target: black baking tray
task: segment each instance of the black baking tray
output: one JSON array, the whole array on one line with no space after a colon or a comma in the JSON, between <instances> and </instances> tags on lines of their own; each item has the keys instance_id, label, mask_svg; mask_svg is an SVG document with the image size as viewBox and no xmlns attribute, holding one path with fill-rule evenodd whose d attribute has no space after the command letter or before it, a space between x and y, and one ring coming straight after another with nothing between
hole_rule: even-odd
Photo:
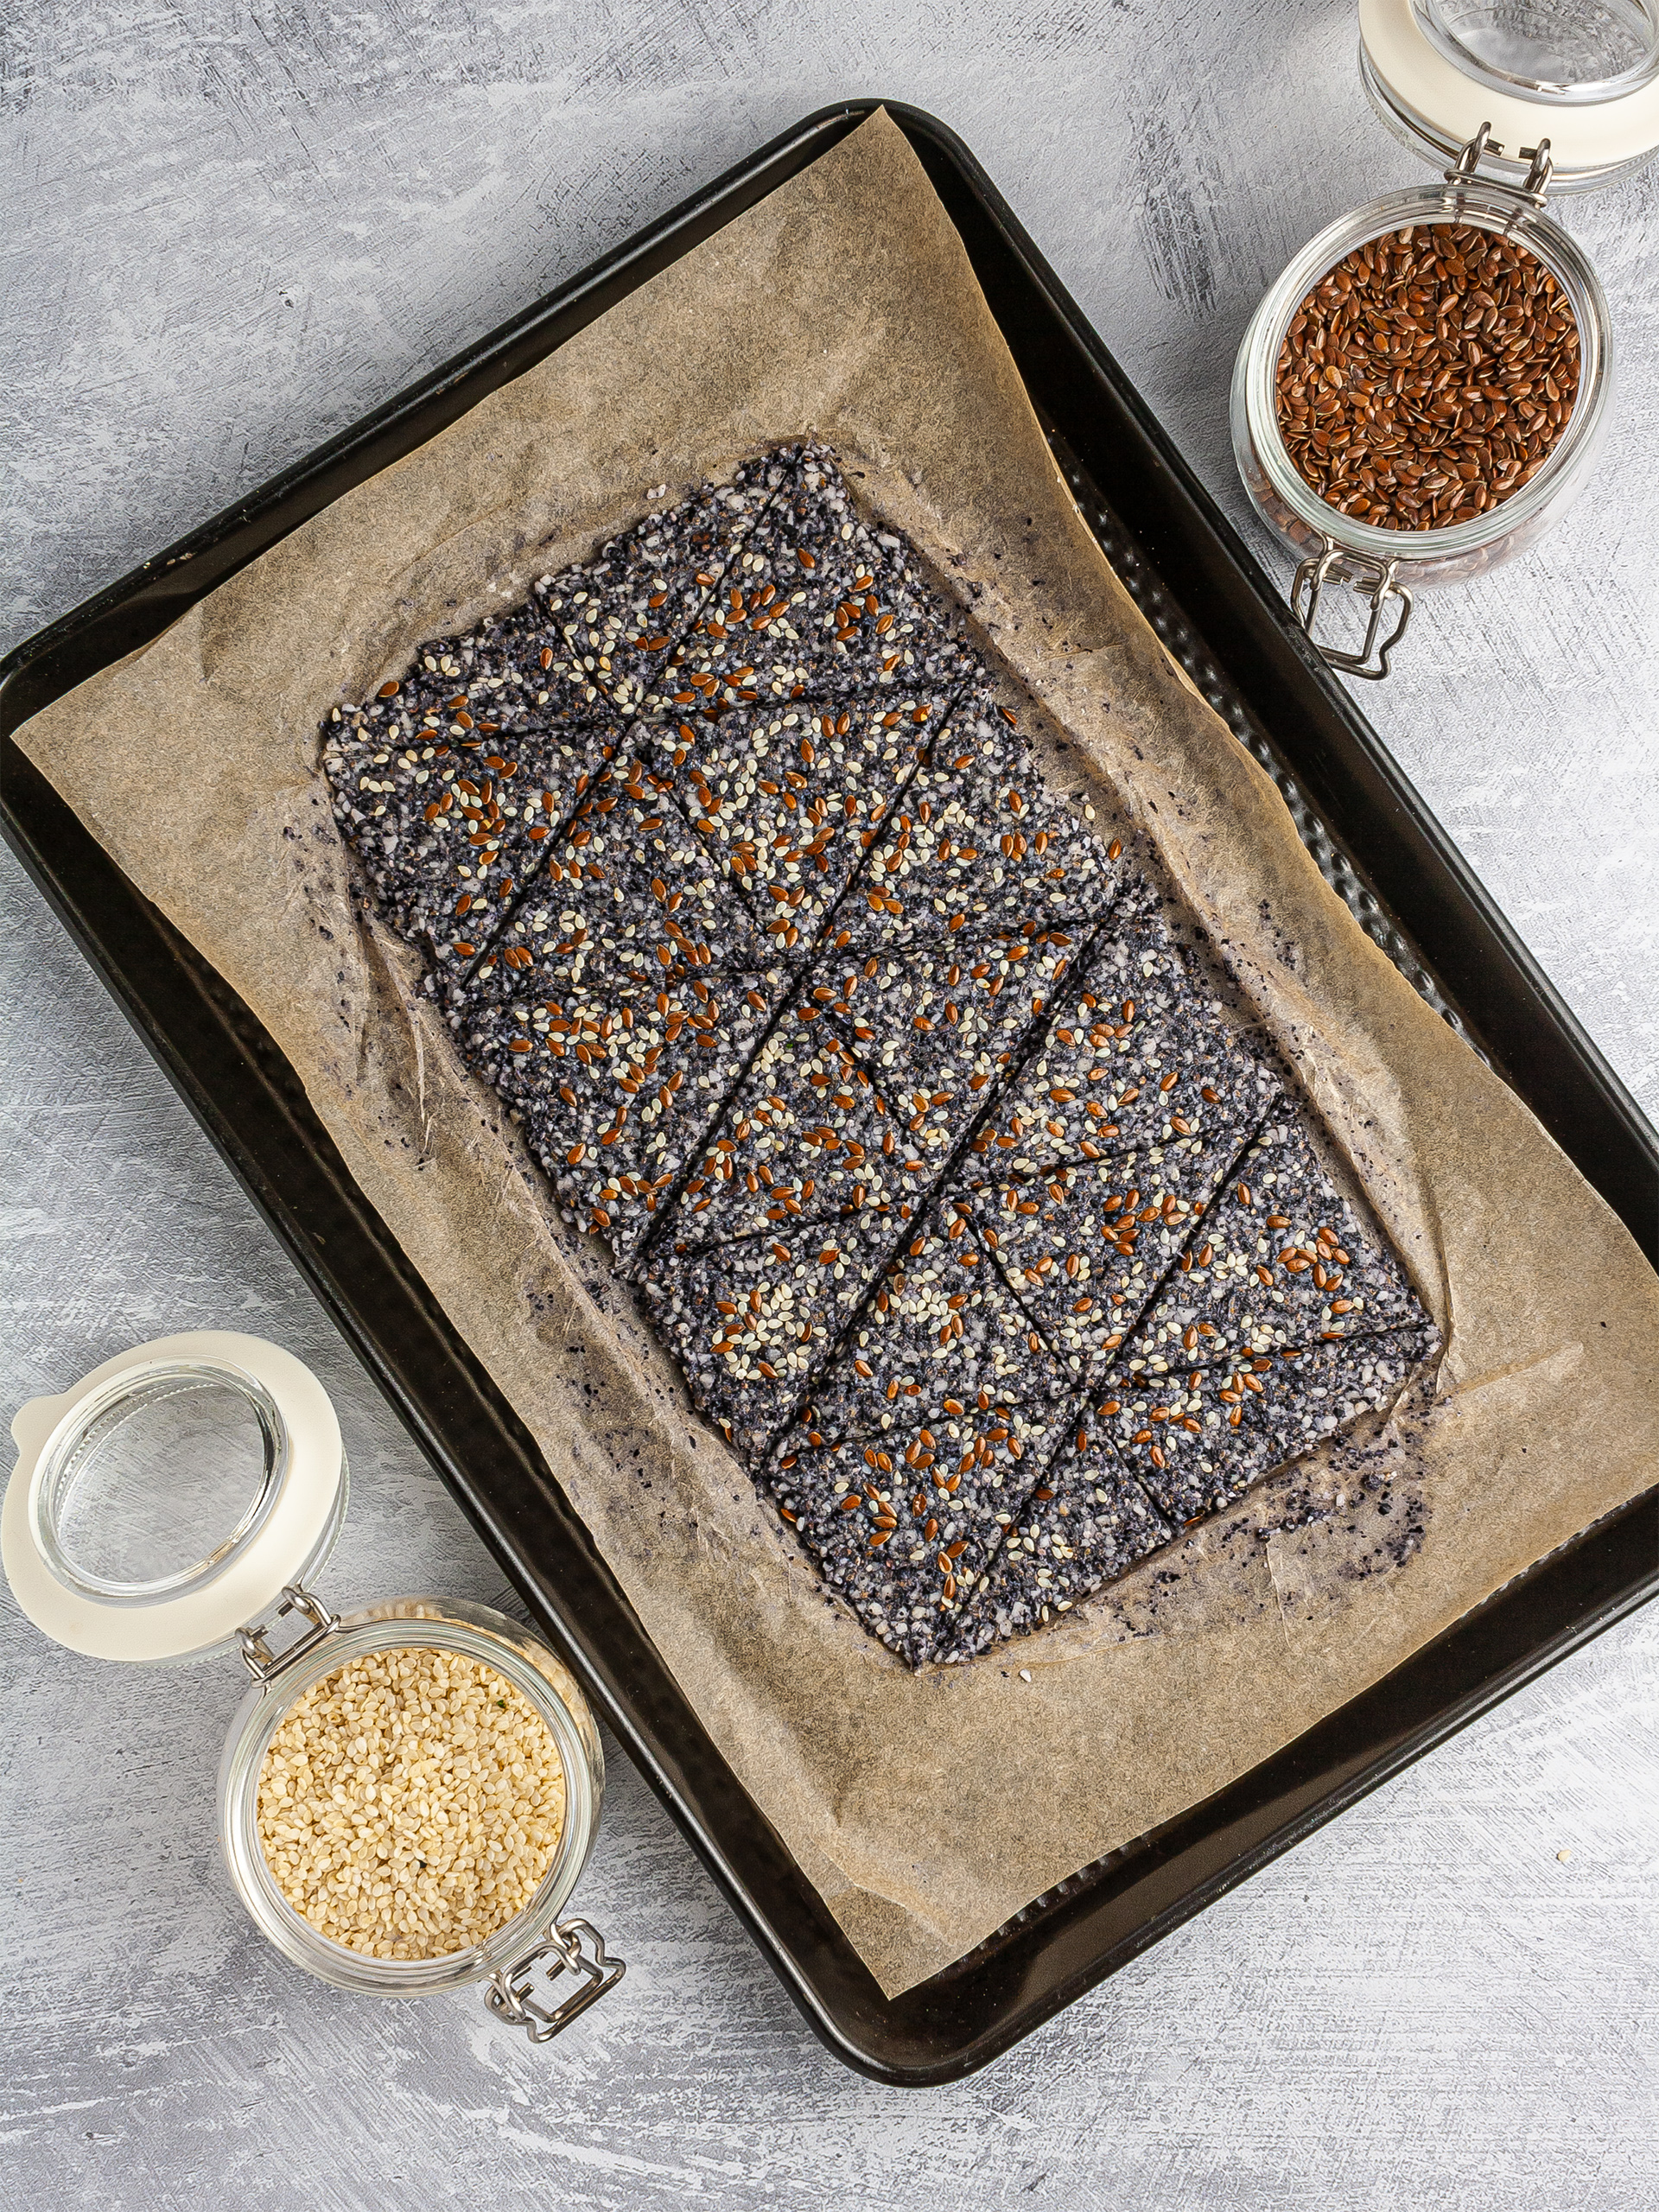
<instances>
[{"instance_id":1,"label":"black baking tray","mask_svg":"<svg viewBox=\"0 0 1659 2212\"><path fill-rule=\"evenodd\" d=\"M1272 588L960 140L929 115L900 105L857 99L811 115L594 266L0 661L0 823L29 872L289 1251L722 1890L817 2033L849 2065L893 2084L931 2084L972 2072L1274 1856L1659 1589L1659 1492L1649 1492L1527 1572L1366 1692L1214 1797L1063 1884L950 1970L888 2001L710 1739L518 1421L357 1188L285 1059L239 998L129 881L11 740L20 721L76 683L154 637L194 602L347 489L406 454L827 150L882 104L907 137L952 219L1085 514L1170 647L1277 778L1319 863L1415 983L1499 1070L1658 1261L1659 1140L1357 710L1296 629Z\"/></svg>"}]
</instances>

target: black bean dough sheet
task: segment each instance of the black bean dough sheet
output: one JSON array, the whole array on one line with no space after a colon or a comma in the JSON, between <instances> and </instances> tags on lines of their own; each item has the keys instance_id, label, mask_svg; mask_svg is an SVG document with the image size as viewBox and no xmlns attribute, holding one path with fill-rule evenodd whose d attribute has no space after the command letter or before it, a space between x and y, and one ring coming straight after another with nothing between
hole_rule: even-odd
<instances>
[{"instance_id":1,"label":"black bean dough sheet","mask_svg":"<svg viewBox=\"0 0 1659 2212\"><path fill-rule=\"evenodd\" d=\"M923 575L911 550L895 533L872 531L856 514L839 474L827 456L807 451L740 548L645 704L654 712L810 697L835 699L895 686L953 693L977 665L966 640Z\"/></svg>"},{"instance_id":2,"label":"black bean dough sheet","mask_svg":"<svg viewBox=\"0 0 1659 2212\"><path fill-rule=\"evenodd\" d=\"M827 1440L874 1432L909 1409L925 1409L954 1397L970 1404L987 1395L997 1402L1021 1406L1033 1423L1050 1420L1065 1381L1027 1315L961 1216L910 1224L890 1264L847 1335L837 1363L816 1379L803 1417ZM1020 1453L1030 1442L1022 1431Z\"/></svg>"},{"instance_id":3,"label":"black bean dough sheet","mask_svg":"<svg viewBox=\"0 0 1659 2212\"><path fill-rule=\"evenodd\" d=\"M523 647L522 609L501 615L488 615L458 639L430 640L417 649L413 662L400 679L382 684L360 712L385 714L388 727L406 731L425 743L459 740L477 741L489 751L498 736L512 737L550 726L610 719L602 703L596 712L568 698Z\"/></svg>"},{"instance_id":4,"label":"black bean dough sheet","mask_svg":"<svg viewBox=\"0 0 1659 2212\"><path fill-rule=\"evenodd\" d=\"M1225 1023L1219 1000L1191 954L1173 939L1150 885L1133 885L1088 947L1073 992L1060 1000L1043 1047L1000 1101L975 1147L988 1173L1030 1177L1079 1159L1101 1159L1198 1136L1218 1155L1243 1149L1278 1095L1280 1078Z\"/></svg>"},{"instance_id":5,"label":"black bean dough sheet","mask_svg":"<svg viewBox=\"0 0 1659 2212\"><path fill-rule=\"evenodd\" d=\"M1194 1136L1099 1160L1079 1160L1039 1178L971 1188L968 1197L976 1230L1051 1351L1081 1388L1110 1363L1167 1273L1189 1263L1194 1231L1234 1155L1231 1143L1219 1148Z\"/></svg>"},{"instance_id":6,"label":"black bean dough sheet","mask_svg":"<svg viewBox=\"0 0 1659 2212\"><path fill-rule=\"evenodd\" d=\"M556 997L501 999L488 995L455 1004L448 1016L467 1064L495 1087L523 1123L525 1139L551 1180L569 1220L607 1236L619 1262L626 1262L643 1243L664 1195L697 1153L772 1015L776 978L758 973L683 978L658 991L609 978L596 986L569 985Z\"/></svg>"},{"instance_id":7,"label":"black bean dough sheet","mask_svg":"<svg viewBox=\"0 0 1659 2212\"><path fill-rule=\"evenodd\" d=\"M520 632L526 655L575 702L592 706L608 701L625 715L635 715L655 692L670 655L714 598L754 528L798 465L788 454L743 464L728 486L708 486L669 513L653 514L605 545L594 561L542 579L523 615Z\"/></svg>"},{"instance_id":8,"label":"black bean dough sheet","mask_svg":"<svg viewBox=\"0 0 1659 2212\"><path fill-rule=\"evenodd\" d=\"M792 702L681 721L664 741L661 772L718 872L729 878L779 957L810 950L865 859L886 815L945 721L950 702L939 695L887 694L817 711Z\"/></svg>"},{"instance_id":9,"label":"black bean dough sheet","mask_svg":"<svg viewBox=\"0 0 1659 2212\"><path fill-rule=\"evenodd\" d=\"M1077 960L1079 946L1065 931L966 931L956 937L899 950L847 949L822 962L814 996L836 1015L871 1059L878 1078L908 1092L939 1090L977 1101L1012 1068L1020 1049L1060 990Z\"/></svg>"},{"instance_id":10,"label":"black bean dough sheet","mask_svg":"<svg viewBox=\"0 0 1659 2212\"><path fill-rule=\"evenodd\" d=\"M817 1447L804 1434L789 1439L769 1476L781 1510L817 1556L825 1580L846 1598L873 1632L915 1665L935 1655L943 1628L948 1629L994 1559L1030 1478L1017 1427L1006 1406L957 1401L913 1425Z\"/></svg>"},{"instance_id":11,"label":"black bean dough sheet","mask_svg":"<svg viewBox=\"0 0 1659 2212\"><path fill-rule=\"evenodd\" d=\"M429 640L416 649L412 662L401 677L379 685L362 707L339 710L347 722L359 715L402 743L478 745L486 753L497 748L499 739L514 740L539 731L613 721L607 700L574 700L526 644L525 625L533 616L533 602L509 612L486 616L458 638Z\"/></svg>"},{"instance_id":12,"label":"black bean dough sheet","mask_svg":"<svg viewBox=\"0 0 1659 2212\"><path fill-rule=\"evenodd\" d=\"M1172 1523L1178 1525L1225 1507L1266 1474L1363 1414L1382 1411L1393 1402L1407 1377L1434 1349L1432 1330L1397 1329L1338 1343L1319 1343L1275 1358L1259 1357L1151 1381L1137 1376L1103 1386L1110 1392L1084 1416L1090 1427L1100 1428L1125 1473L1135 1478Z\"/></svg>"},{"instance_id":13,"label":"black bean dough sheet","mask_svg":"<svg viewBox=\"0 0 1659 2212\"><path fill-rule=\"evenodd\" d=\"M1014 1514L999 1551L960 1618L942 1637L941 1659L957 1662L975 1656L997 1641L1040 1627L1127 1571L1178 1535L1179 1523L1166 1517L1147 1490L1128 1475L1096 1425L1095 1433L1082 1427L1068 1436Z\"/></svg>"},{"instance_id":14,"label":"black bean dough sheet","mask_svg":"<svg viewBox=\"0 0 1659 2212\"><path fill-rule=\"evenodd\" d=\"M1428 1319L1376 1225L1364 1224L1333 1185L1300 1122L1282 1101L1273 1120L1234 1165L1219 1198L1206 1215L1192 1268L1171 1274L1123 1350L1124 1365L1154 1372L1182 1365L1213 1364L1239 1352L1265 1352L1394 1327L1421 1328Z\"/></svg>"},{"instance_id":15,"label":"black bean dough sheet","mask_svg":"<svg viewBox=\"0 0 1659 2212\"><path fill-rule=\"evenodd\" d=\"M673 1238L656 1244L639 1277L645 1304L660 1333L673 1348L695 1402L748 1460L760 1460L790 1418L815 1368L823 1363L861 1300L901 1224L877 1213L863 1211L826 1221L791 1218L745 1238L699 1244Z\"/></svg>"},{"instance_id":16,"label":"black bean dough sheet","mask_svg":"<svg viewBox=\"0 0 1659 2212\"><path fill-rule=\"evenodd\" d=\"M582 788L622 739L616 726L584 718L554 721L526 733L477 734L477 723L414 724L395 699L372 702L326 728L323 754L336 820L361 857L382 911L399 933L426 944L437 957L454 958L461 944L474 950L499 922L517 887L541 864L543 847L579 804Z\"/></svg>"},{"instance_id":17,"label":"black bean dough sheet","mask_svg":"<svg viewBox=\"0 0 1659 2212\"><path fill-rule=\"evenodd\" d=\"M518 896L502 924L460 982L464 995L516 989L518 976L575 981L588 977L642 984L703 969L746 972L768 968L776 955L746 905L705 857L700 839L637 747L630 746L595 779L563 836L546 842L546 857Z\"/></svg>"},{"instance_id":18,"label":"black bean dough sheet","mask_svg":"<svg viewBox=\"0 0 1659 2212\"><path fill-rule=\"evenodd\" d=\"M1124 878L1125 848L1117 838L1105 843L1066 801L1051 797L992 688L977 684L958 700L943 737L895 808L840 921L852 947L902 947L976 928L1060 928L1084 938L1109 910Z\"/></svg>"},{"instance_id":19,"label":"black bean dough sheet","mask_svg":"<svg viewBox=\"0 0 1659 2212\"><path fill-rule=\"evenodd\" d=\"M431 990L469 1064L509 1103L569 1220L607 1238L690 1384L837 1593L908 1663L960 1660L1054 1617L1341 1422L1383 1405L1436 1341L1393 1253L1325 1175L1283 1072L1230 1023L1201 955L1172 929L1139 842L1046 789L1006 694L902 540L861 520L828 454L789 448L626 531L512 613L421 649L406 676L324 728L337 817L390 921L425 945Z\"/></svg>"},{"instance_id":20,"label":"black bean dough sheet","mask_svg":"<svg viewBox=\"0 0 1659 2212\"><path fill-rule=\"evenodd\" d=\"M787 1215L790 1206L812 1217L918 1204L929 1182L929 1162L875 1084L860 1055L832 1022L821 1017L802 1021L798 1004L786 1012L736 1090L721 1127L684 1187L680 1209L685 1233L701 1242L752 1235Z\"/></svg>"}]
</instances>

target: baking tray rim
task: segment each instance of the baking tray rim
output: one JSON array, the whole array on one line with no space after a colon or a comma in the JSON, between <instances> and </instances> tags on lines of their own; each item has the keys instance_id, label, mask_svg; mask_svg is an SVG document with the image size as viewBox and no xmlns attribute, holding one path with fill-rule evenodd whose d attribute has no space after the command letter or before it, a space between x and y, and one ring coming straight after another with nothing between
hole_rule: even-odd
<instances>
[{"instance_id":1,"label":"baking tray rim","mask_svg":"<svg viewBox=\"0 0 1659 2212\"><path fill-rule=\"evenodd\" d=\"M906 2061L885 2056L839 2012L750 1893L745 1880L645 1742L632 1713L620 1703L614 1689L594 1680L572 1630L553 1607L551 1593L535 1569L517 1556L517 1545L471 1491L463 1472L448 1463L447 1452L360 1319L308 1249L303 1226L280 1217L257 1161L239 1158L233 1132L193 1092L188 1071L179 1066L10 799L21 775L39 777L12 743L9 731L45 701L40 695L24 703L29 688L18 683L31 669L40 672L57 693L92 671L85 666L59 684L49 667L105 615L152 591L159 577L172 582L171 602L189 605L308 517L298 513L272 537L259 538L258 520L391 429L459 391L470 378L492 368L529 335L568 314L585 298L593 303L583 321L603 311L611 300L598 296L627 273L631 264L639 270L626 290L653 271L646 264L678 232L717 228L740 209L730 203L738 197L747 205L782 180L770 174L794 156L789 175L839 136L884 105L912 140L926 140L941 157L954 163L965 184L1063 310L1080 346L1086 331L1093 345L1085 347L1097 374L1111 359L1047 270L966 149L933 118L889 101L842 102L810 116L612 253L314 453L304 456L268 484L27 640L0 661L0 731L6 732L6 781L0 829L537 1614L563 1631L558 1637L591 1687L599 1705L733 1904L820 2038L842 2059L873 2077L897 2084L922 2085L961 2076L999 2054L1106 1974L1569 1650L1606 1628L1659 1587L1659 1537L1644 1547L1654 1554L1654 1567L1604 1592L1598 1601L1286 1817L1205 1878L1189 1885L1116 1943L1083 1961L1076 1970L1023 2000L1016 1990L987 2030L964 2040L936 2036L934 2056ZM1403 1674L1513 1599L1518 1589L1546 1570L1555 1570L1584 1546L1603 1546L1625 1529L1659 1525L1651 1492L1573 1540L1453 1624L1395 1673ZM980 1952L888 2005L876 1994L874 2010L887 2015L926 2013L931 1991L942 1999ZM1362 1699L1321 1722L1243 1779L1268 1774L1311 1739L1338 1724ZM250 532L257 542L231 565L206 561L189 579L175 573L213 550ZM1021 1936L1019 1915L994 1957L1028 1946L1040 1955L1044 1944L1040 1916ZM1280 615L1266 581L1238 545L1238 581L1258 596L1268 595L1276 619ZM149 906L103 855L104 865L139 906ZM1149 1839L1143 1839L1113 1859L1132 1862ZM1181 1821L1189 1823L1230 1792L1191 1809ZM1144 417L1145 408L1114 365L1110 367ZM491 379L486 389L522 372L523 362ZM206 971L226 999L236 999L214 971ZM1090 1869L1059 1886L1089 1885ZM245 1027L258 1027L239 1000L235 1001ZM870 1980L836 1929L857 1973ZM352 1185L359 1214L372 1212ZM1185 488L1203 502L1206 497L1192 480ZM764 1825L764 1817L746 1797L746 1809ZM563 342L563 335L540 347L541 355ZM1211 518L1229 539L1231 535L1217 513ZM267 1038L265 1049L275 1061L282 1059ZM162 931L171 930L153 909L155 922ZM476 391L463 402L469 407L484 395ZM410 446L435 433L432 424ZM119 656L108 652L96 665ZM355 480L375 472L363 467Z\"/></svg>"}]
</instances>

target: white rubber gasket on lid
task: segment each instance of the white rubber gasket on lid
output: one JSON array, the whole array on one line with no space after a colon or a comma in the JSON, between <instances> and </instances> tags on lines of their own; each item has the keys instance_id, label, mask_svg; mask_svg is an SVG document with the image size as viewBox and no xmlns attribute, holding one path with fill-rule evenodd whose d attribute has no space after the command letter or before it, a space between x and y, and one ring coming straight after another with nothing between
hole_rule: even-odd
<instances>
[{"instance_id":1,"label":"white rubber gasket on lid","mask_svg":"<svg viewBox=\"0 0 1659 2212\"><path fill-rule=\"evenodd\" d=\"M1359 0L1361 41L1377 73L1403 103L1459 145L1473 139L1484 122L1510 161L1546 137L1557 173L1592 173L1638 160L1659 146L1659 79L1612 99L1585 104L1532 101L1509 94L1466 75L1434 46L1418 23L1410 0Z\"/></svg>"},{"instance_id":2,"label":"white rubber gasket on lid","mask_svg":"<svg viewBox=\"0 0 1659 2212\"><path fill-rule=\"evenodd\" d=\"M11 1425L19 1455L0 1510L0 1560L20 1608L45 1633L69 1649L103 1659L153 1662L213 1649L270 1614L283 1589L315 1565L342 1510L346 1470L338 1420L327 1395L311 1371L292 1355L264 1339L226 1331L179 1334L138 1346L99 1367L62 1395L34 1399L20 1408ZM51 1483L93 1423L171 1376L219 1382L246 1398L275 1438L265 1484L242 1522L200 1565L153 1583L119 1584L76 1571L54 1553Z\"/></svg>"}]
</instances>

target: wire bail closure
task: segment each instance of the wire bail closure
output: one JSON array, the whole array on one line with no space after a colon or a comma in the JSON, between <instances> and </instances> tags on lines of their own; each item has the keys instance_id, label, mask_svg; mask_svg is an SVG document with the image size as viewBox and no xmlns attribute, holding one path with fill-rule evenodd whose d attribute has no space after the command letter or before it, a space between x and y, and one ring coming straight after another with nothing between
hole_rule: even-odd
<instances>
[{"instance_id":1,"label":"wire bail closure","mask_svg":"<svg viewBox=\"0 0 1659 2212\"><path fill-rule=\"evenodd\" d=\"M1517 185L1503 179L1480 178L1481 184L1507 192L1535 209L1543 209L1554 167L1548 137L1544 137L1533 147L1519 147L1516 159L1531 163L1525 179ZM1443 173L1447 186L1455 188L1475 180L1480 161L1488 155L1502 157L1505 151L1503 143L1491 137L1492 124L1487 120L1462 148L1453 166Z\"/></svg>"},{"instance_id":2,"label":"wire bail closure","mask_svg":"<svg viewBox=\"0 0 1659 2212\"><path fill-rule=\"evenodd\" d=\"M490 2012L507 2024L524 2028L533 2044L544 2044L560 2033L624 1977L626 1961L608 1955L602 1935L585 1918L575 1917L552 1924L545 1940L495 1973L485 1987L485 2001ZM549 1984L568 1971L580 1977L581 1985L550 2008L531 1994L535 1970L544 1964ZM583 1936L591 1943L591 1954L583 1948Z\"/></svg>"},{"instance_id":3,"label":"wire bail closure","mask_svg":"<svg viewBox=\"0 0 1659 2212\"><path fill-rule=\"evenodd\" d=\"M339 1626L339 1617L327 1610L319 1597L298 1585L287 1585L281 1592L281 1600L270 1623L252 1624L238 1630L241 1657L256 1681L267 1685L280 1673L319 1644ZM311 1627L282 1654L274 1653L269 1643L269 1633L277 1622L296 1611L310 1621Z\"/></svg>"},{"instance_id":4,"label":"wire bail closure","mask_svg":"<svg viewBox=\"0 0 1659 2212\"><path fill-rule=\"evenodd\" d=\"M1344 550L1326 535L1321 553L1306 558L1296 569L1289 597L1291 613L1328 665L1363 680L1382 680L1390 674L1390 655L1407 632L1414 608L1413 592L1396 580L1397 559L1384 560ZM1313 634L1324 588L1334 575L1350 582L1353 590L1368 602L1370 612L1364 643L1357 654L1319 643ZM1388 636L1378 642L1389 600L1400 601L1399 619Z\"/></svg>"}]
</instances>

